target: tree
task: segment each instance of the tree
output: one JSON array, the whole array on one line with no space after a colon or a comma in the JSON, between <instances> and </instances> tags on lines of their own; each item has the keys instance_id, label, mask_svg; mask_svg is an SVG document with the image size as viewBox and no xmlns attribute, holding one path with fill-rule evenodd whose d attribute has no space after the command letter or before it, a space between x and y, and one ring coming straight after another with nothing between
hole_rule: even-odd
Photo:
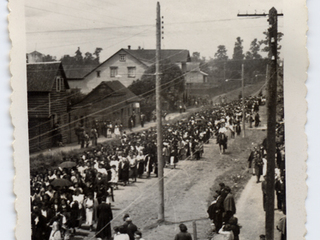
<instances>
[{"instance_id":1,"label":"tree","mask_svg":"<svg viewBox=\"0 0 320 240\"><path fill-rule=\"evenodd\" d=\"M239 37L237 37L236 40L234 48L233 57L234 60L243 60L244 56L243 51L243 45L242 47L243 40Z\"/></svg>"},{"instance_id":2,"label":"tree","mask_svg":"<svg viewBox=\"0 0 320 240\"><path fill-rule=\"evenodd\" d=\"M45 57L44 55L42 61L45 62L49 62L56 61L56 57L54 56L49 55L45 55Z\"/></svg>"},{"instance_id":3,"label":"tree","mask_svg":"<svg viewBox=\"0 0 320 240\"><path fill-rule=\"evenodd\" d=\"M201 61L200 56L200 52L193 52L191 57L191 61L194 62L200 62Z\"/></svg>"},{"instance_id":4,"label":"tree","mask_svg":"<svg viewBox=\"0 0 320 240\"><path fill-rule=\"evenodd\" d=\"M181 100L183 94L184 88L184 77L182 72L180 68L175 64L170 62L170 60L165 60L160 63L160 74L161 96L164 100L168 101L170 107L173 108L176 101ZM140 80L135 81L128 87L131 91L137 95L144 96L150 95L155 93L155 65L150 66L144 73Z\"/></svg>"},{"instance_id":5,"label":"tree","mask_svg":"<svg viewBox=\"0 0 320 240\"><path fill-rule=\"evenodd\" d=\"M65 65L72 65L81 67L92 68L97 66L98 64L99 66L99 55L102 50L102 48L96 48L95 52L94 53L86 52L84 58L82 55L82 51L81 53L80 48L77 48L79 49L75 52L75 56L65 55L59 60Z\"/></svg>"},{"instance_id":6,"label":"tree","mask_svg":"<svg viewBox=\"0 0 320 240\"><path fill-rule=\"evenodd\" d=\"M264 31L263 34L265 35L265 39L259 41L260 47L263 46L261 49L262 52L268 52L268 57L272 57L270 56L269 47L269 33L268 31ZM280 44L280 40L281 41L284 34L280 32L278 32L277 38L278 44L277 48L278 52L277 56L279 57L280 51L282 47Z\"/></svg>"},{"instance_id":7,"label":"tree","mask_svg":"<svg viewBox=\"0 0 320 240\"><path fill-rule=\"evenodd\" d=\"M77 48L79 49L75 52L76 56L75 54L75 60L78 64L82 64L83 62L82 52L80 51L80 47Z\"/></svg>"},{"instance_id":8,"label":"tree","mask_svg":"<svg viewBox=\"0 0 320 240\"><path fill-rule=\"evenodd\" d=\"M92 65L93 61L94 63L95 58L94 58L92 53L88 52L86 52L85 55L84 59L82 60L84 60L84 64L91 65Z\"/></svg>"},{"instance_id":9,"label":"tree","mask_svg":"<svg viewBox=\"0 0 320 240\"><path fill-rule=\"evenodd\" d=\"M96 56L96 60L99 65L100 63L100 53L103 49L98 47L94 50L96 51L92 54Z\"/></svg>"},{"instance_id":10,"label":"tree","mask_svg":"<svg viewBox=\"0 0 320 240\"><path fill-rule=\"evenodd\" d=\"M246 57L244 57L248 60L255 59L261 59L262 57L259 53L260 49L260 45L256 37L251 43L250 46L250 51L247 51L246 53Z\"/></svg>"},{"instance_id":11,"label":"tree","mask_svg":"<svg viewBox=\"0 0 320 240\"><path fill-rule=\"evenodd\" d=\"M226 47L224 46L226 45L219 45L217 51L214 55L215 59L219 60L220 61L224 61L228 60L227 51Z\"/></svg>"}]
</instances>

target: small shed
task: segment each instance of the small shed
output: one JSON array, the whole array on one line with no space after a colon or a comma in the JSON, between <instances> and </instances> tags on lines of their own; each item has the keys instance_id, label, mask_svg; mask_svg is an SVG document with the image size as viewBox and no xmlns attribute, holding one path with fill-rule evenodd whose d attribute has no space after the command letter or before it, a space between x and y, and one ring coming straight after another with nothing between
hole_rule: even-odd
<instances>
[{"instance_id":1,"label":"small shed","mask_svg":"<svg viewBox=\"0 0 320 240\"><path fill-rule=\"evenodd\" d=\"M70 115L70 119L74 130L80 122L85 128L87 132L93 125L99 128L103 122L111 122L114 124L122 124L124 128L128 126L129 118L133 116L136 124L140 124L140 103L142 98L134 94L119 81L103 81L95 88L83 99L78 103L71 106ZM75 130L72 139L76 139Z\"/></svg>"}]
</instances>

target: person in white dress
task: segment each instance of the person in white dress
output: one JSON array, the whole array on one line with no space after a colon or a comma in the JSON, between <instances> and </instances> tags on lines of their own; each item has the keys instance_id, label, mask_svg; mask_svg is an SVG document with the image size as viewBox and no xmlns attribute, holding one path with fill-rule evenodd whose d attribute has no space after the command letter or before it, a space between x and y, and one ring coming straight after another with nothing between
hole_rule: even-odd
<instances>
[{"instance_id":1,"label":"person in white dress","mask_svg":"<svg viewBox=\"0 0 320 240\"><path fill-rule=\"evenodd\" d=\"M86 200L84 201L84 205L86 213L86 225L89 225L90 226L90 230L92 230L93 220L93 213L94 205L93 194L90 194Z\"/></svg>"}]
</instances>

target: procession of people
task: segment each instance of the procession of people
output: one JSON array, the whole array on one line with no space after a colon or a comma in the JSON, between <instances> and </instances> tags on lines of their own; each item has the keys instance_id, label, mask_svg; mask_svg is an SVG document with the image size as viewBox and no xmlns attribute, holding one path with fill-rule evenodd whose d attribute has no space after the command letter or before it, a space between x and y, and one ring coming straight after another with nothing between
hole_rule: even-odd
<instances>
[{"instance_id":1,"label":"procession of people","mask_svg":"<svg viewBox=\"0 0 320 240\"><path fill-rule=\"evenodd\" d=\"M157 134L154 128L138 132L127 133L123 130L112 144L97 144L98 132L94 127L90 130L92 147L85 149L80 155L70 155L58 166L49 169L45 172L38 172L31 176L32 235L34 240L43 239L49 239L53 223L57 222L64 236L71 236L81 227L87 227L91 231L96 231L96 235L102 239L111 239L111 223L113 219L111 205L115 200L115 192L119 185L126 186L136 182L137 178L143 178L158 177L157 148L156 138ZM180 160L200 160L204 152L204 145L209 143L211 138L215 138L220 146L221 138L225 138L222 154L226 151L228 138L235 138L235 130L239 136L241 130L240 123L243 119L241 106L242 102L238 100L227 104L219 104L208 107L201 111L192 114L186 119L163 125L162 133L163 137L163 166L174 169ZM221 210L215 218L216 229L220 230L223 223L229 223L235 213L235 206L233 196L230 188L222 185L216 200L217 208ZM257 106L260 101L260 97L251 97L246 100L246 107L245 112L250 114L257 114ZM79 137L81 148L88 147L85 138ZM80 125L78 132L85 132L84 127ZM110 127L102 132L107 136ZM115 125L113 132L117 131ZM137 237L142 236L141 232Z\"/></svg>"}]
</instances>

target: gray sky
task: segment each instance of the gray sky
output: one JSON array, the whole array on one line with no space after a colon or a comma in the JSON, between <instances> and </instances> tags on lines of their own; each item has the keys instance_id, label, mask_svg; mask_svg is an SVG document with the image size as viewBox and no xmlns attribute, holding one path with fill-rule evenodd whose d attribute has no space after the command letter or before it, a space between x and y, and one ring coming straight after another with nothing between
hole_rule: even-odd
<instances>
[{"instance_id":1,"label":"gray sky","mask_svg":"<svg viewBox=\"0 0 320 240\"><path fill-rule=\"evenodd\" d=\"M97 46L103 48L101 55L101 61L106 59L121 48L127 48L128 44L134 49L140 46L146 49L155 49L155 36L156 0L137 0L133 1L121 0L26 0L25 4L27 40L27 53L36 50L42 53L55 56L59 59L64 54L73 55L79 46L83 54L87 52L93 52ZM261 39L265 36L261 33L268 28L267 17L255 18L238 18L237 13L259 13L268 12L271 7L275 6L280 13L283 9L283 0L277 0L195 0L160 0L161 14L164 18L164 38L162 42L162 49L188 49L191 55L194 51L200 52L202 56L213 57L218 45L223 45L227 47L229 57L232 57L234 42L239 35L244 41L244 53L248 50L251 41L255 38ZM283 31L283 19L279 17L279 31Z\"/></svg>"}]
</instances>

